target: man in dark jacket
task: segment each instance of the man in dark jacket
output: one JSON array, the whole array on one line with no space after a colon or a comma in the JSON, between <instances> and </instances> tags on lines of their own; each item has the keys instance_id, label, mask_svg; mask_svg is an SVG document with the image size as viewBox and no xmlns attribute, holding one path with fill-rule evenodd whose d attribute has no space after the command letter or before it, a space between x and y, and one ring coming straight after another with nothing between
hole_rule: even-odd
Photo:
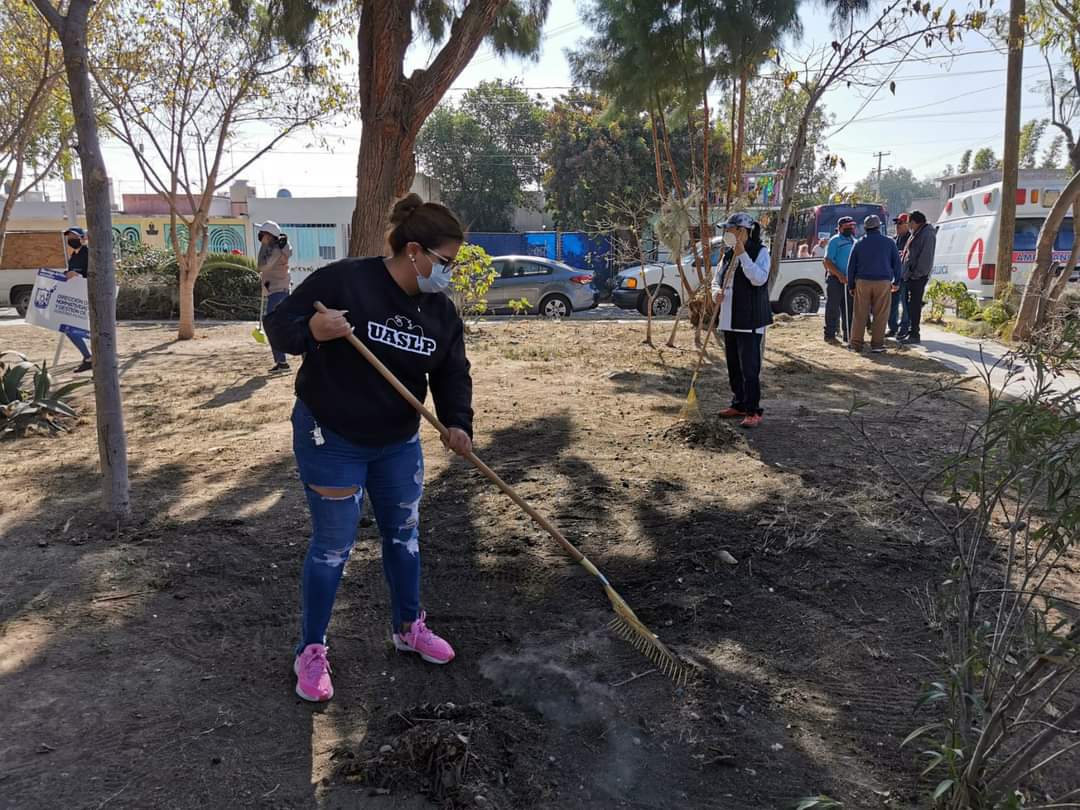
<instances>
[{"instance_id":1,"label":"man in dark jacket","mask_svg":"<svg viewBox=\"0 0 1080 810\"><path fill-rule=\"evenodd\" d=\"M904 305L905 316L909 323L908 330L902 330L898 337L903 342L910 344L917 344L921 342L920 331L923 296L933 268L936 246L936 234L934 228L928 223L925 215L919 211L913 211L910 215L912 231L911 236L904 250L902 280L906 286Z\"/></svg>"},{"instance_id":2,"label":"man in dark jacket","mask_svg":"<svg viewBox=\"0 0 1080 810\"><path fill-rule=\"evenodd\" d=\"M848 267L848 285L854 288L854 304L850 348L857 352L862 350L868 316L872 317L871 351L878 354L885 351L884 341L892 294L899 286L901 268L899 255L894 241L881 233L881 220L875 215L869 215L864 221L865 235L854 245Z\"/></svg>"},{"instance_id":3,"label":"man in dark jacket","mask_svg":"<svg viewBox=\"0 0 1080 810\"><path fill-rule=\"evenodd\" d=\"M890 312L886 337L895 337L900 329L905 329L908 323L907 312L901 317L901 305L904 294L904 284L902 279L898 290L892 295ZM892 219L896 229L895 241L901 257L910 237L909 214L905 212Z\"/></svg>"}]
</instances>

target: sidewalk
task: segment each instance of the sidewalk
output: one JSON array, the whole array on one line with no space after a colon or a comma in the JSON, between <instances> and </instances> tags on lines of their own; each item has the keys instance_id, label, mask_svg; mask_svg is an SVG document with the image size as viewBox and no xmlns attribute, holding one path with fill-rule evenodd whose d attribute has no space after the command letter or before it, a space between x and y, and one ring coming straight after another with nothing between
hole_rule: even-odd
<instances>
[{"instance_id":1,"label":"sidewalk","mask_svg":"<svg viewBox=\"0 0 1080 810\"><path fill-rule=\"evenodd\" d=\"M911 347L911 351L920 353L962 374L983 374L983 367L992 367L1008 354L1009 348L995 341L974 339L923 323L921 330L922 342L921 347ZM1051 382L1054 390L1064 393L1080 389L1080 374L1065 373ZM1017 374L1004 389L1006 393L1016 397L1031 391L1032 383L1022 374ZM1002 389L1010 368L1002 362L991 372L991 380L996 388Z\"/></svg>"}]
</instances>

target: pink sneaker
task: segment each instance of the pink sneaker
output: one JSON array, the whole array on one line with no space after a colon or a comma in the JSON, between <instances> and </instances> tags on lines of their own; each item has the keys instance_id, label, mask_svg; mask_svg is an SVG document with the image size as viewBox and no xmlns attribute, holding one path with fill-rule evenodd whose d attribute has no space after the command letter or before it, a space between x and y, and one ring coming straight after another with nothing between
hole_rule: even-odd
<instances>
[{"instance_id":1,"label":"pink sneaker","mask_svg":"<svg viewBox=\"0 0 1080 810\"><path fill-rule=\"evenodd\" d=\"M401 651L418 653L424 661L435 664L445 664L454 659L455 653L450 644L430 630L426 625L426 612L422 611L420 615L412 624L409 631L403 634L394 633L392 639L397 650Z\"/></svg>"},{"instance_id":2,"label":"pink sneaker","mask_svg":"<svg viewBox=\"0 0 1080 810\"><path fill-rule=\"evenodd\" d=\"M312 644L307 646L295 660L294 665L294 672L297 676L296 692L302 699L313 702L322 702L330 700L334 693L330 675L330 667L327 656L327 646L316 644Z\"/></svg>"}]
</instances>

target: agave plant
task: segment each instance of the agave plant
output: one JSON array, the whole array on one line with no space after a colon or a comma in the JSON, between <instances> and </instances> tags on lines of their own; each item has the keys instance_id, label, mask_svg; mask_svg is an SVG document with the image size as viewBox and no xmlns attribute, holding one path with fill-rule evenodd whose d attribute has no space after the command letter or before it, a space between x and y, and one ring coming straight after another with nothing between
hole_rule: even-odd
<instances>
[{"instance_id":1,"label":"agave plant","mask_svg":"<svg viewBox=\"0 0 1080 810\"><path fill-rule=\"evenodd\" d=\"M16 352L2 352L0 356L0 437L23 435L30 426L43 426L53 433L68 430L60 420L66 417L75 417L76 413L67 402L67 397L75 390L88 384L90 380L80 380L68 383L54 389L54 382L44 361L39 365L29 361L26 356Z\"/></svg>"}]
</instances>

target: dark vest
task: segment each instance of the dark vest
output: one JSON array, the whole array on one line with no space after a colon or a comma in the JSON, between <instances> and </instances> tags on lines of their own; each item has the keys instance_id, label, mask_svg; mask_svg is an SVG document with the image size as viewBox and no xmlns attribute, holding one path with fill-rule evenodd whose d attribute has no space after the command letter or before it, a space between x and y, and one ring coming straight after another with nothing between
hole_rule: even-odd
<instances>
[{"instance_id":1,"label":"dark vest","mask_svg":"<svg viewBox=\"0 0 1080 810\"><path fill-rule=\"evenodd\" d=\"M734 262L734 249L727 249L722 260L722 285L726 285L726 273L734 271L732 294L732 319L731 328L739 330L754 330L773 323L768 283L759 287L753 285L739 269L739 265ZM752 260L756 259L762 248L760 243L746 245L746 253Z\"/></svg>"}]
</instances>

